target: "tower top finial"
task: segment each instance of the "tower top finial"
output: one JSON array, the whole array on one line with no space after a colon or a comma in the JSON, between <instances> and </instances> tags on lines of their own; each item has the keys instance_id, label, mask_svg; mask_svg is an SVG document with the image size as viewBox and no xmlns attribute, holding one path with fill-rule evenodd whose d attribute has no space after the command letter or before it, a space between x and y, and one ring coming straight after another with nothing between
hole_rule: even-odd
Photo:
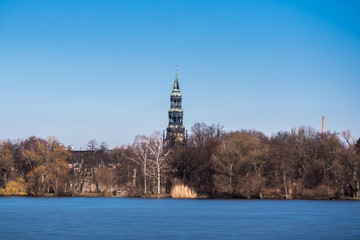
<instances>
[{"instance_id":1,"label":"tower top finial","mask_svg":"<svg viewBox=\"0 0 360 240\"><path fill-rule=\"evenodd\" d=\"M176 63L176 73L178 69L178 65Z\"/></svg>"}]
</instances>

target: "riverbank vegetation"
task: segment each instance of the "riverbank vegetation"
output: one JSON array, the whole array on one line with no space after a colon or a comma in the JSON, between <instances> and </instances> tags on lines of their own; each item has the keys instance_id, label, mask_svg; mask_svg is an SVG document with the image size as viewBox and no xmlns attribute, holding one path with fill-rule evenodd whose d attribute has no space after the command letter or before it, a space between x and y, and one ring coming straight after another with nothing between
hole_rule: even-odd
<instances>
[{"instance_id":1,"label":"riverbank vegetation","mask_svg":"<svg viewBox=\"0 0 360 240\"><path fill-rule=\"evenodd\" d=\"M186 198L188 199L193 198L197 198L197 194L191 189L183 184L175 184L171 189L171 197L174 198Z\"/></svg>"},{"instance_id":2,"label":"riverbank vegetation","mask_svg":"<svg viewBox=\"0 0 360 240\"><path fill-rule=\"evenodd\" d=\"M279 132L269 137L258 131L253 130L225 131L218 125L208 125L197 122L191 129L191 133L183 144L176 145L171 148L164 146L161 133L155 133L150 136L137 136L133 144L119 147L109 150L104 142L99 147L95 139L88 142L88 150L73 150L64 146L54 137L44 139L33 137L21 140L6 140L0 142L0 195L20 195L41 196L51 194L55 196L117 196L122 197L135 196L167 196L192 198L196 196L222 198L336 199L359 198L360 194L359 180L360 158L360 140L354 140L348 130L340 134L332 132L321 133L306 127Z\"/></svg>"}]
</instances>

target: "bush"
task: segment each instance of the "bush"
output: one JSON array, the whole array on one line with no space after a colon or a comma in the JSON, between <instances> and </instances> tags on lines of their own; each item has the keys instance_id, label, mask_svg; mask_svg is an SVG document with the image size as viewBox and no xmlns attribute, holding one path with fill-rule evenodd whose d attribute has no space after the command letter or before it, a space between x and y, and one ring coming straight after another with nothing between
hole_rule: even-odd
<instances>
[{"instance_id":1,"label":"bush","mask_svg":"<svg viewBox=\"0 0 360 240\"><path fill-rule=\"evenodd\" d=\"M10 181L6 184L6 188L2 189L0 189L0 194L5 195L26 195L26 185L24 179L20 177L15 181L12 180Z\"/></svg>"},{"instance_id":2,"label":"bush","mask_svg":"<svg viewBox=\"0 0 360 240\"><path fill-rule=\"evenodd\" d=\"M312 189L304 189L302 192L302 197L306 199L332 199L340 197L335 195L337 195L335 190L330 188L331 187L322 184L317 187L318 188Z\"/></svg>"},{"instance_id":3,"label":"bush","mask_svg":"<svg viewBox=\"0 0 360 240\"><path fill-rule=\"evenodd\" d=\"M182 184L178 184L174 186L173 186L171 190L171 197L174 198L197 198L197 196L196 192L192 190L188 187Z\"/></svg>"}]
</instances>

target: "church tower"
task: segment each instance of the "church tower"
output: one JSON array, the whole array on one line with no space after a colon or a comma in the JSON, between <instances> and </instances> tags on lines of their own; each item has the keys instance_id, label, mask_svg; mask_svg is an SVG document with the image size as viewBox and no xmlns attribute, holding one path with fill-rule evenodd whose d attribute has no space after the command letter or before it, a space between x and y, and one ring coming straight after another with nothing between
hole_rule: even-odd
<instances>
[{"instance_id":1,"label":"church tower","mask_svg":"<svg viewBox=\"0 0 360 240\"><path fill-rule=\"evenodd\" d=\"M168 126L166 130L167 131L166 136L166 142L169 146L173 146L176 143L183 143L184 141L185 133L185 129L183 125L183 119L182 100L182 96L180 90L179 83L177 75L177 70L176 70L173 88L170 97L170 109L168 112L169 121Z\"/></svg>"}]
</instances>

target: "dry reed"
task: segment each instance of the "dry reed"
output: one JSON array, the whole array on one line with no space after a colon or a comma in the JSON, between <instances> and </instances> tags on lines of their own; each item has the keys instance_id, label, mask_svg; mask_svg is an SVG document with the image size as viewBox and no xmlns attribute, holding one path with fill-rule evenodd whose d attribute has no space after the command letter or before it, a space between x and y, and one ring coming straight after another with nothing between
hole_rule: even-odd
<instances>
[{"instance_id":1,"label":"dry reed","mask_svg":"<svg viewBox=\"0 0 360 240\"><path fill-rule=\"evenodd\" d=\"M171 197L174 198L197 198L197 196L196 192L192 190L188 187L182 184L178 184L174 186L173 186L171 190Z\"/></svg>"},{"instance_id":2,"label":"dry reed","mask_svg":"<svg viewBox=\"0 0 360 240\"><path fill-rule=\"evenodd\" d=\"M6 188L2 189L0 189L0 195L26 195L26 186L25 182L23 178L17 178L16 181L11 180L6 184Z\"/></svg>"}]
</instances>

